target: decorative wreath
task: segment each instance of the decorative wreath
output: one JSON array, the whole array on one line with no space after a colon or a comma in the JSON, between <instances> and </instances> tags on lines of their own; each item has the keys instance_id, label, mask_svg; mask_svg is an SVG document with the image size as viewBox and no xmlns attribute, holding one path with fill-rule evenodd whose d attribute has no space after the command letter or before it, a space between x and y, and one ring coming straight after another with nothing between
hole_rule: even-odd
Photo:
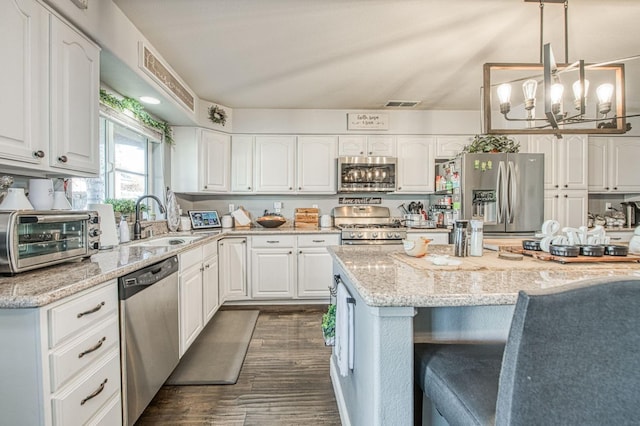
<instances>
[{"instance_id":1,"label":"decorative wreath","mask_svg":"<svg viewBox=\"0 0 640 426\"><path fill-rule=\"evenodd\" d=\"M215 105L209 107L208 111L209 115L209 118L213 123L220 124L223 126L225 125L227 119L227 115L225 110Z\"/></svg>"}]
</instances>

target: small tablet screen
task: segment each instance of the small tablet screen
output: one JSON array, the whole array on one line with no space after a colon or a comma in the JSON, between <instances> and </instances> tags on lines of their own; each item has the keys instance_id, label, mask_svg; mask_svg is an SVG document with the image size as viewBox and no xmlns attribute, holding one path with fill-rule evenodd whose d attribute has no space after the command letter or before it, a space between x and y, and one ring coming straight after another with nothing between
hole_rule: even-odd
<instances>
[{"instance_id":1,"label":"small tablet screen","mask_svg":"<svg viewBox=\"0 0 640 426\"><path fill-rule=\"evenodd\" d=\"M209 228L222 227L221 226L217 211L213 210L214 211L189 211L189 213L193 229L202 229Z\"/></svg>"}]
</instances>

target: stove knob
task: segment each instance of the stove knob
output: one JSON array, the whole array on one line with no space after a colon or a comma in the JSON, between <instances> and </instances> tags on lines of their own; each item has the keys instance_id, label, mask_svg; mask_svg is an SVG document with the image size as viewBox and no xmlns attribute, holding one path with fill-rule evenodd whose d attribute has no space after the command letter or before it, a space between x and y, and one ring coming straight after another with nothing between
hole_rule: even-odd
<instances>
[{"instance_id":1,"label":"stove knob","mask_svg":"<svg viewBox=\"0 0 640 426\"><path fill-rule=\"evenodd\" d=\"M360 231L357 235L358 238L363 238L363 233L361 232Z\"/></svg>"},{"instance_id":2,"label":"stove knob","mask_svg":"<svg viewBox=\"0 0 640 426\"><path fill-rule=\"evenodd\" d=\"M395 238L399 238L401 237L399 233L396 233L392 236Z\"/></svg>"},{"instance_id":3,"label":"stove knob","mask_svg":"<svg viewBox=\"0 0 640 426\"><path fill-rule=\"evenodd\" d=\"M353 232L350 232L350 238L355 238L356 236L357 235Z\"/></svg>"},{"instance_id":4,"label":"stove knob","mask_svg":"<svg viewBox=\"0 0 640 426\"><path fill-rule=\"evenodd\" d=\"M373 232L372 236L373 238L377 238L378 237L378 233L377 232Z\"/></svg>"}]
</instances>

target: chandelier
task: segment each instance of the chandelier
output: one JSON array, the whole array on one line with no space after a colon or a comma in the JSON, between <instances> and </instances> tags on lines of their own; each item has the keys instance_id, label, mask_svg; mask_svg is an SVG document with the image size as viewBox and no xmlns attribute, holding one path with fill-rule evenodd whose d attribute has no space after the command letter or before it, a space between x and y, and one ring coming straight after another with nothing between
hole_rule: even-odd
<instances>
[{"instance_id":1,"label":"chandelier","mask_svg":"<svg viewBox=\"0 0 640 426\"><path fill-rule=\"evenodd\" d=\"M483 109L485 133L494 134L555 134L559 136L563 133L586 134L623 134L631 128L625 119L639 115L626 115L625 97L624 61L639 58L637 56L604 63L586 64L582 59L570 64L568 58L568 0L545 0L550 3L564 3L564 28L565 56L564 63L556 63L550 44L543 44L544 0L523 0L527 2L540 2L540 63L485 63L483 70Z\"/></svg>"}]
</instances>

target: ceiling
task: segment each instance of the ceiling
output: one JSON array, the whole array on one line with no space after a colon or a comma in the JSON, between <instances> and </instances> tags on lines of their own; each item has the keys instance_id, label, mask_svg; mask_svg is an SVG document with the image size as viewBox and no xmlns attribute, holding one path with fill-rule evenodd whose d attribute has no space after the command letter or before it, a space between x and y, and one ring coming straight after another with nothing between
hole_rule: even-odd
<instances>
[{"instance_id":1,"label":"ceiling","mask_svg":"<svg viewBox=\"0 0 640 426\"><path fill-rule=\"evenodd\" d=\"M539 62L539 3L520 0L167 0L113 0L162 56L201 99L235 108L336 109L381 109L388 100L420 100L417 110L479 110L483 62ZM606 61L640 54L640 0L572 0L569 6L569 60ZM563 23L563 5L547 3L545 7L545 41L551 42L557 58L564 58ZM640 113L640 60L626 62L628 111Z\"/></svg>"}]
</instances>

